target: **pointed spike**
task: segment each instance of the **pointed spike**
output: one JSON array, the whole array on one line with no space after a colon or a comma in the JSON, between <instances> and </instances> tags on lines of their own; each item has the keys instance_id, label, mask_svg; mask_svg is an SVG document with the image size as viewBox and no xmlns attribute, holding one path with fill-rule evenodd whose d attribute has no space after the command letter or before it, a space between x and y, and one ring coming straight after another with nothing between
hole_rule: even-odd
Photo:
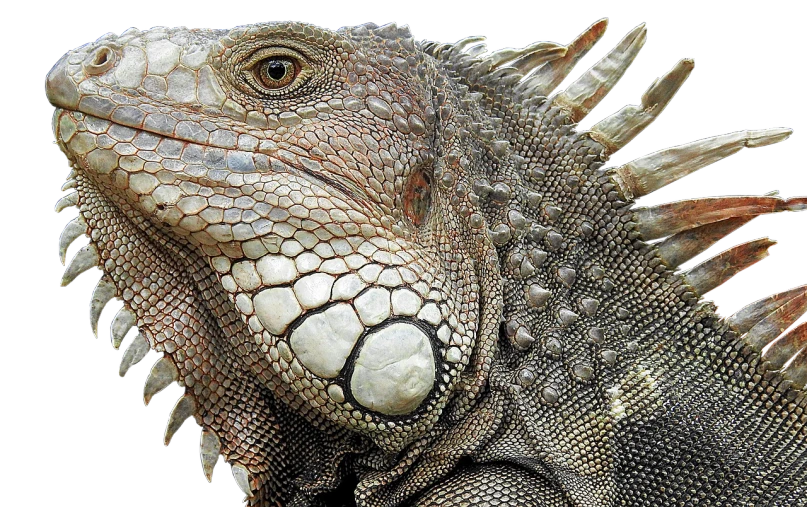
<instances>
[{"instance_id":1,"label":"pointed spike","mask_svg":"<svg viewBox=\"0 0 807 507\"><path fill-rule=\"evenodd\" d=\"M197 407L196 402L193 396L187 393L178 400L170 414L164 437L164 444L167 446L178 429L181 427L185 420L194 415Z\"/></svg>"},{"instance_id":2,"label":"pointed spike","mask_svg":"<svg viewBox=\"0 0 807 507\"><path fill-rule=\"evenodd\" d=\"M65 208L77 205L79 197L78 192L74 191L60 199L55 206L55 211L58 213L65 209Z\"/></svg>"},{"instance_id":3,"label":"pointed spike","mask_svg":"<svg viewBox=\"0 0 807 507\"><path fill-rule=\"evenodd\" d=\"M530 94L534 96L548 96L563 80L571 71L577 63L599 40L605 32L608 23L607 19L602 19L591 26L574 41L567 46L565 55L561 58L550 61L537 68L529 77L529 84Z\"/></svg>"},{"instance_id":4,"label":"pointed spike","mask_svg":"<svg viewBox=\"0 0 807 507\"><path fill-rule=\"evenodd\" d=\"M580 305L583 312L587 317L592 317L595 315L600 304L599 300L591 298L582 298L580 301Z\"/></svg>"},{"instance_id":5,"label":"pointed spike","mask_svg":"<svg viewBox=\"0 0 807 507\"><path fill-rule=\"evenodd\" d=\"M557 273L558 278L563 284L565 287L569 288L573 285L577 278L576 270L565 266L561 266L563 267L558 268Z\"/></svg>"},{"instance_id":6,"label":"pointed spike","mask_svg":"<svg viewBox=\"0 0 807 507\"><path fill-rule=\"evenodd\" d=\"M519 327L514 336L513 340L518 346L526 349L530 347L532 343L534 343L535 339L528 331L525 327Z\"/></svg>"},{"instance_id":7,"label":"pointed spike","mask_svg":"<svg viewBox=\"0 0 807 507\"><path fill-rule=\"evenodd\" d=\"M452 54L453 50L453 45L451 44L430 41L423 43L423 51L436 57L448 52L448 54Z\"/></svg>"},{"instance_id":8,"label":"pointed spike","mask_svg":"<svg viewBox=\"0 0 807 507\"><path fill-rule=\"evenodd\" d=\"M742 336L743 340L754 348L755 350L760 351L779 336L807 311L807 291L791 299L767 315L757 323Z\"/></svg>"},{"instance_id":9,"label":"pointed spike","mask_svg":"<svg viewBox=\"0 0 807 507\"><path fill-rule=\"evenodd\" d=\"M175 365L169 358L164 356L153 365L145 384L144 389L144 402L147 406L152 397L159 392L178 379L178 371Z\"/></svg>"},{"instance_id":10,"label":"pointed spike","mask_svg":"<svg viewBox=\"0 0 807 507\"><path fill-rule=\"evenodd\" d=\"M114 283L106 277L102 277L96 286L93 293L90 306L90 322L93 333L97 338L97 327L101 312L108 302L116 295L117 289Z\"/></svg>"},{"instance_id":11,"label":"pointed spike","mask_svg":"<svg viewBox=\"0 0 807 507\"><path fill-rule=\"evenodd\" d=\"M736 274L768 256L768 250L775 242L767 238L763 238L736 246L696 266L686 273L685 279L699 295L703 295L726 282Z\"/></svg>"},{"instance_id":12,"label":"pointed spike","mask_svg":"<svg viewBox=\"0 0 807 507\"><path fill-rule=\"evenodd\" d=\"M453 51L458 53L464 51L468 47L472 45L484 42L487 38L484 36L471 36L460 40L453 44Z\"/></svg>"},{"instance_id":13,"label":"pointed spike","mask_svg":"<svg viewBox=\"0 0 807 507\"><path fill-rule=\"evenodd\" d=\"M66 191L72 189L76 187L77 183L75 179L68 179L61 187L61 191Z\"/></svg>"},{"instance_id":14,"label":"pointed spike","mask_svg":"<svg viewBox=\"0 0 807 507\"><path fill-rule=\"evenodd\" d=\"M439 45L439 43L432 40L425 41L421 41L420 46L424 53L428 55L433 55L435 50Z\"/></svg>"},{"instance_id":15,"label":"pointed spike","mask_svg":"<svg viewBox=\"0 0 807 507\"><path fill-rule=\"evenodd\" d=\"M138 363L143 359L150 349L150 346L145 336L140 332L126 350L123 355L119 369L119 374L122 378L127 373L130 367Z\"/></svg>"},{"instance_id":16,"label":"pointed spike","mask_svg":"<svg viewBox=\"0 0 807 507\"><path fill-rule=\"evenodd\" d=\"M775 341L771 345L765 353L763 357L771 362L775 369L781 369L784 365L790 361L801 351L807 347L807 321L800 325Z\"/></svg>"},{"instance_id":17,"label":"pointed spike","mask_svg":"<svg viewBox=\"0 0 807 507\"><path fill-rule=\"evenodd\" d=\"M511 61L523 55L524 53L524 49L504 48L503 49L497 50L487 55L486 59L491 65L491 69L495 70L497 68L506 66L506 63Z\"/></svg>"},{"instance_id":18,"label":"pointed spike","mask_svg":"<svg viewBox=\"0 0 807 507\"><path fill-rule=\"evenodd\" d=\"M777 342L770 346L773 350L779 342L784 342L781 346L784 351L793 350L790 361L782 372L782 376L787 380L791 381L796 389L801 389L807 386L807 322L800 325L785 335ZM774 349L773 354L782 354Z\"/></svg>"},{"instance_id":19,"label":"pointed spike","mask_svg":"<svg viewBox=\"0 0 807 507\"><path fill-rule=\"evenodd\" d=\"M577 122L584 118L610 91L621 78L636 57L646 41L647 31L643 23L632 30L612 51L576 80L565 90L560 93L553 99L553 103L568 111L573 122Z\"/></svg>"},{"instance_id":20,"label":"pointed spike","mask_svg":"<svg viewBox=\"0 0 807 507\"><path fill-rule=\"evenodd\" d=\"M67 250L72 243L79 237L87 232L87 225L82 216L80 215L69 222L65 227L59 238L59 257L62 264L65 265L65 258Z\"/></svg>"},{"instance_id":21,"label":"pointed spike","mask_svg":"<svg viewBox=\"0 0 807 507\"><path fill-rule=\"evenodd\" d=\"M434 41L422 41L421 46L426 53L434 55L435 53L443 50L446 46L446 44L442 44Z\"/></svg>"},{"instance_id":22,"label":"pointed spike","mask_svg":"<svg viewBox=\"0 0 807 507\"><path fill-rule=\"evenodd\" d=\"M613 115L604 119L592 127L589 135L604 146L608 155L612 154L622 148L656 119L688 77L694 67L694 62L688 58L679 62L669 73L654 82L642 97L641 106L629 105Z\"/></svg>"},{"instance_id":23,"label":"pointed spike","mask_svg":"<svg viewBox=\"0 0 807 507\"><path fill-rule=\"evenodd\" d=\"M118 312L113 319L110 332L112 344L115 349L119 349L121 343L128 332L134 325L136 321L136 315L130 310L124 306Z\"/></svg>"},{"instance_id":24,"label":"pointed spike","mask_svg":"<svg viewBox=\"0 0 807 507\"><path fill-rule=\"evenodd\" d=\"M706 250L721 239L757 217L755 215L724 220L685 231L680 232L669 237L656 245L659 255L664 263L671 268L675 268Z\"/></svg>"},{"instance_id":25,"label":"pointed spike","mask_svg":"<svg viewBox=\"0 0 807 507\"><path fill-rule=\"evenodd\" d=\"M502 74L499 78L500 85L506 87L511 87L515 84L519 82L524 77L517 70L509 67L505 67L497 72Z\"/></svg>"},{"instance_id":26,"label":"pointed spike","mask_svg":"<svg viewBox=\"0 0 807 507\"><path fill-rule=\"evenodd\" d=\"M704 225L732 218L754 216L764 214L799 209L792 204L798 199L786 200L772 196L740 196L736 197L715 197L678 201L650 207L641 207L633 209L638 231L644 240L656 239Z\"/></svg>"},{"instance_id":27,"label":"pointed spike","mask_svg":"<svg viewBox=\"0 0 807 507\"><path fill-rule=\"evenodd\" d=\"M93 267L97 266L100 260L98 253L94 245L91 242L80 249L73 258L64 273L61 282L61 286L65 286L72 282L78 275Z\"/></svg>"},{"instance_id":28,"label":"pointed spike","mask_svg":"<svg viewBox=\"0 0 807 507\"><path fill-rule=\"evenodd\" d=\"M793 358L782 373L786 380L790 380L796 389L803 389L807 384L807 354L803 353Z\"/></svg>"},{"instance_id":29,"label":"pointed spike","mask_svg":"<svg viewBox=\"0 0 807 507\"><path fill-rule=\"evenodd\" d=\"M660 151L637 159L610 171L626 198L631 199L646 195L700 169L732 155L744 148L755 148L784 141L792 134L792 130L783 128L737 132L705 139Z\"/></svg>"},{"instance_id":30,"label":"pointed spike","mask_svg":"<svg viewBox=\"0 0 807 507\"><path fill-rule=\"evenodd\" d=\"M746 333L759 322L767 316L795 298L804 296L807 292L807 285L803 285L789 290L766 297L752 303L744 307L733 315L726 319L727 324L733 329L741 335Z\"/></svg>"},{"instance_id":31,"label":"pointed spike","mask_svg":"<svg viewBox=\"0 0 807 507\"><path fill-rule=\"evenodd\" d=\"M562 46L553 42L542 41L528 46L524 49L532 49L528 52L525 52L519 59L512 62L510 66L525 75L529 74L532 70L537 68L545 63L565 56L567 51L566 46Z\"/></svg>"},{"instance_id":32,"label":"pointed spike","mask_svg":"<svg viewBox=\"0 0 807 507\"><path fill-rule=\"evenodd\" d=\"M537 284L533 284L529 286L526 294L528 305L534 308L542 308L552 296L551 292Z\"/></svg>"},{"instance_id":33,"label":"pointed spike","mask_svg":"<svg viewBox=\"0 0 807 507\"><path fill-rule=\"evenodd\" d=\"M219 457L221 448L221 443L219 438L214 431L203 429L200 441L200 457L204 474L209 483L211 482L214 469Z\"/></svg>"},{"instance_id":34,"label":"pointed spike","mask_svg":"<svg viewBox=\"0 0 807 507\"><path fill-rule=\"evenodd\" d=\"M254 494L251 484L250 472L241 464L234 464L232 467L232 473L236 483L245 495L251 498Z\"/></svg>"},{"instance_id":35,"label":"pointed spike","mask_svg":"<svg viewBox=\"0 0 807 507\"><path fill-rule=\"evenodd\" d=\"M489 83L491 80L491 64L486 58L481 58L477 62L461 71L467 78L469 82L474 82Z\"/></svg>"},{"instance_id":36,"label":"pointed spike","mask_svg":"<svg viewBox=\"0 0 807 507\"><path fill-rule=\"evenodd\" d=\"M559 319L564 327L569 326L575 322L576 322L579 317L579 315L575 312L565 308L561 308L558 314Z\"/></svg>"},{"instance_id":37,"label":"pointed spike","mask_svg":"<svg viewBox=\"0 0 807 507\"><path fill-rule=\"evenodd\" d=\"M561 48L565 54L567 48L553 42L540 41L523 48L513 49L515 48L506 48L497 50L489 54L485 59L490 65L491 70L507 65L511 70L525 74L536 67L534 66L526 68L526 71L522 71L518 67L511 64L512 62L519 61L535 53L540 53L549 49L554 49Z\"/></svg>"},{"instance_id":38,"label":"pointed spike","mask_svg":"<svg viewBox=\"0 0 807 507\"><path fill-rule=\"evenodd\" d=\"M475 58L487 51L487 45L483 43L477 45L466 48L464 51L465 54L473 58Z\"/></svg>"}]
</instances>

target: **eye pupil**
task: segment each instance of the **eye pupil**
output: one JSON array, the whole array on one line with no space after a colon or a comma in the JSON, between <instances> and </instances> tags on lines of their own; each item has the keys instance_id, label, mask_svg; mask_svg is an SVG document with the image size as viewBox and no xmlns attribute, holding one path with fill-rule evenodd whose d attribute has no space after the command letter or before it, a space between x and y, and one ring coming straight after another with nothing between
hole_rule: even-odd
<instances>
[{"instance_id":1,"label":"eye pupil","mask_svg":"<svg viewBox=\"0 0 807 507\"><path fill-rule=\"evenodd\" d=\"M261 60L253 72L255 76L263 87L270 90L279 90L287 87L295 81L300 72L300 67L299 62L290 57L280 56L274 56Z\"/></svg>"},{"instance_id":2,"label":"eye pupil","mask_svg":"<svg viewBox=\"0 0 807 507\"><path fill-rule=\"evenodd\" d=\"M280 80L286 75L287 71L287 67L283 62L276 60L271 60L266 65L266 74L271 78L275 80Z\"/></svg>"}]
</instances>

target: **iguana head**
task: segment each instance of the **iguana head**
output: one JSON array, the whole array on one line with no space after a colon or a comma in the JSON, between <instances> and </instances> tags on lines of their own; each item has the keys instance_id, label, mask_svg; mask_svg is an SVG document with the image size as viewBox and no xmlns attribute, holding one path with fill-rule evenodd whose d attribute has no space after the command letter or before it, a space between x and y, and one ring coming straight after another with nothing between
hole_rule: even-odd
<instances>
[{"instance_id":1,"label":"iguana head","mask_svg":"<svg viewBox=\"0 0 807 507\"><path fill-rule=\"evenodd\" d=\"M109 35L65 55L49 73L47 85L57 140L73 166L66 188L77 188L56 206L78 205L81 214L61 236L61 251L85 231L92 239L68 267L63 283L96 264L105 272L93 298L92 321L114 295L125 301L111 328L115 346L134 324L141 333L124 356L122 372L151 348L163 353L145 385L146 400L174 380L187 388L169 420L166 441L191 414L203 426L202 459L208 477L219 453L234 465L235 478L257 505L287 503L298 493L307 498L343 483L346 468L361 478L355 497L410 474L390 505L410 498L485 445L488 462L506 458L549 475L572 500L619 498L617 484L636 470L625 469L620 453L643 435L631 426L681 414L664 406L677 383L700 371L757 369L761 351L807 308L804 287L760 301L723 323L699 297L767 254L768 239L741 245L682 274L675 268L758 214L807 208L807 199L758 196L704 199L634 209L633 200L745 147L763 146L788 138L789 129L736 132L659 152L609 170L601 166L658 116L693 69L692 60L683 60L648 89L638 106L628 106L582 133L574 128L618 81L646 40L643 25L633 30L607 55L562 92L552 92L605 31L600 21L567 46L546 43L488 53L475 36L452 44L414 43L405 27L364 25L334 32L299 23L256 24L227 31L160 28ZM774 364L795 387L786 396L798 396L806 374L802 330L781 339L759 371ZM700 389L741 397L740 376L712 375ZM347 455L358 456L349 468L341 466Z\"/></svg>"},{"instance_id":2,"label":"iguana head","mask_svg":"<svg viewBox=\"0 0 807 507\"><path fill-rule=\"evenodd\" d=\"M59 143L74 167L70 178L81 213L75 232L87 231L92 241L69 273L97 263L106 273L95 299L116 295L125 301L121 326L136 324L149 346L165 353L146 397L173 378L187 386L186 412L201 421L232 419L227 382L254 383L255 397L264 388L317 425L333 424L365 434L386 451L398 451L431 428L449 404L464 405L478 393L498 327L498 282L491 243L468 184L469 161L481 155L468 136L460 137L454 118L460 97L445 94L445 81L404 28L363 26L334 32L299 23L276 23L212 31L161 28L107 36L64 55L48 75L47 95L57 109L52 123Z\"/></svg>"}]
</instances>

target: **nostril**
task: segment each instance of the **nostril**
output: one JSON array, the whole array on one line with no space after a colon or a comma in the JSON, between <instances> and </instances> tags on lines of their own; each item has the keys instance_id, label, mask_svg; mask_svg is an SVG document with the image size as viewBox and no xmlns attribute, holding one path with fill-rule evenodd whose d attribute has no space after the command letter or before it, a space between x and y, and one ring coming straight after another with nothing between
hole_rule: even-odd
<instances>
[{"instance_id":1,"label":"nostril","mask_svg":"<svg viewBox=\"0 0 807 507\"><path fill-rule=\"evenodd\" d=\"M100 52L96 52L95 57L93 64L97 66L106 63L108 60L108 54L105 50Z\"/></svg>"},{"instance_id":2,"label":"nostril","mask_svg":"<svg viewBox=\"0 0 807 507\"><path fill-rule=\"evenodd\" d=\"M95 75L103 73L110 69L114 65L115 59L115 54L113 50L107 46L101 46L88 55L84 62L84 69L87 74L91 75Z\"/></svg>"}]
</instances>

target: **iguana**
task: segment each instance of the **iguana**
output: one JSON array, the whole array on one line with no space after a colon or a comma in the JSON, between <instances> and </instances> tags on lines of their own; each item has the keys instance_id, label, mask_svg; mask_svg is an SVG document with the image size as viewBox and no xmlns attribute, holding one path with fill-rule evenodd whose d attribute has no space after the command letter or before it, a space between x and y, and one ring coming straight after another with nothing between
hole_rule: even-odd
<instances>
[{"instance_id":1,"label":"iguana","mask_svg":"<svg viewBox=\"0 0 807 507\"><path fill-rule=\"evenodd\" d=\"M807 324L786 331L807 309L807 285L754 302L725 319L701 296L767 255L768 239L741 244L683 273L676 268L758 215L807 208L807 199L770 195L696 199L649 207L637 207L633 200L744 148L774 144L790 136L787 129L736 132L664 150L612 168L606 160L656 119L694 67L683 59L633 104L580 132L576 127L621 77L645 42L646 27L636 27L608 54L561 92L555 89L603 34L607 23L600 20L567 46L544 42L489 53L479 36L449 44L415 41L405 26L368 24L332 31L297 22L265 23L224 30L156 29L110 34L66 54L47 75L55 138L72 165L57 211L75 205L81 211L59 238L60 257L81 234L91 238L66 268L63 285L95 265L104 272L91 300L91 323L95 332L101 310L114 296L124 301L110 328L115 348L134 325L139 332L123 356L121 375L152 349L164 354L152 367L143 392L146 401L174 381L185 387L164 432L166 444L189 416L202 426L200 461L209 480L219 455L226 459L250 506L382 506L807 505Z\"/></svg>"}]
</instances>

